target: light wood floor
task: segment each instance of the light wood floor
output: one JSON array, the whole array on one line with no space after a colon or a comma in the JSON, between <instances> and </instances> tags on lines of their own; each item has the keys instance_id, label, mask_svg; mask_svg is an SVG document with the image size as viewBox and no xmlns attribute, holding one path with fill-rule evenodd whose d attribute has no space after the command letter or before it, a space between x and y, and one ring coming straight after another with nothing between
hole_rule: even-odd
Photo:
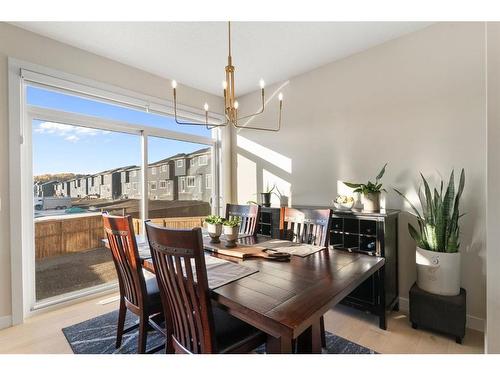
<instances>
[{"instance_id":1,"label":"light wood floor","mask_svg":"<svg viewBox=\"0 0 500 375\"><path fill-rule=\"evenodd\" d=\"M463 345L456 344L453 339L423 330L413 330L404 314L393 312L388 316L388 330L384 331L378 328L376 317L351 309L341 306L331 310L325 315L325 326L327 330L340 336L381 353L483 353L483 333L468 329ZM111 296L86 301L29 318L24 324L6 329L0 331L0 353L72 353L71 349L60 329L111 311L117 309L118 305L116 301L106 304L97 303Z\"/></svg>"}]
</instances>

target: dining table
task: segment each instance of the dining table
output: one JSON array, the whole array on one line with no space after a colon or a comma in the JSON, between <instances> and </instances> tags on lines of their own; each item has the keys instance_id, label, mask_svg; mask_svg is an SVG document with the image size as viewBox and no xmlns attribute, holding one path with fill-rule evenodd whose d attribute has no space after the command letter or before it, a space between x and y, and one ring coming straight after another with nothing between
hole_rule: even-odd
<instances>
[{"instance_id":1,"label":"dining table","mask_svg":"<svg viewBox=\"0 0 500 375\"><path fill-rule=\"evenodd\" d=\"M321 353L324 343L322 337L322 318L324 314L354 290L368 278L374 275L382 287L378 300L378 314L380 327L385 329L386 324L385 311L384 274L384 258L339 250L326 247L307 256L292 256L286 261L279 261L268 258L253 257L245 259L216 253L209 237L203 236L205 251L211 256L237 263L255 271L245 276L218 287L211 289L211 298L218 306L234 316L266 333L267 337L266 353ZM245 236L237 240L237 248L257 247L261 244L270 240L268 236ZM138 242L139 255L144 268L154 273L154 267L147 242Z\"/></svg>"}]
</instances>

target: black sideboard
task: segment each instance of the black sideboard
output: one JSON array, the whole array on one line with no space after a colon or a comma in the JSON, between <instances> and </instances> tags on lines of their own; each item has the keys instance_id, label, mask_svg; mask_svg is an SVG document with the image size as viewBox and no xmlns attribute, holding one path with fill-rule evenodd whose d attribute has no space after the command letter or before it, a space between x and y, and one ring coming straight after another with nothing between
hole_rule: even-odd
<instances>
[{"instance_id":1,"label":"black sideboard","mask_svg":"<svg viewBox=\"0 0 500 375\"><path fill-rule=\"evenodd\" d=\"M366 254L372 256L380 256L385 258L386 262L384 269L384 284L382 288L379 284L379 275L374 275L365 281L342 301L343 304L374 313L376 314L378 301L381 296L381 291L385 290L386 309L399 309L398 297L399 293L398 284L398 210L381 210L381 212L372 213L355 210L349 211L333 210L329 246L332 249ZM279 238L280 207L261 207L261 215L258 226L258 233L275 238ZM304 208L313 209L326 208L321 206L313 206L297 205L293 208Z\"/></svg>"}]
</instances>

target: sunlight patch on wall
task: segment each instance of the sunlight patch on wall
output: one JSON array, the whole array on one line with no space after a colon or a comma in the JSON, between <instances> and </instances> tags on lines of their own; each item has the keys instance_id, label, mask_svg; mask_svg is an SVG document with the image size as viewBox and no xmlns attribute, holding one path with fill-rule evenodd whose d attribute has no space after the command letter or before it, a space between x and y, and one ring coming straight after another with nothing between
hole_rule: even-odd
<instances>
[{"instance_id":1,"label":"sunlight patch on wall","mask_svg":"<svg viewBox=\"0 0 500 375\"><path fill-rule=\"evenodd\" d=\"M237 156L237 179L238 183L237 196L237 202L240 204L245 204L249 201L257 201L257 170L256 163L243 156L239 154Z\"/></svg>"},{"instance_id":2,"label":"sunlight patch on wall","mask_svg":"<svg viewBox=\"0 0 500 375\"><path fill-rule=\"evenodd\" d=\"M275 185L281 194L288 197L288 205L290 206L292 203L291 188L291 184L285 180L279 177L264 169L263 172L263 182L262 191L265 192L267 188L271 188ZM279 207L280 205L280 200L276 194L272 194L271 199L271 205ZM278 193L278 191L275 192Z\"/></svg>"},{"instance_id":3,"label":"sunlight patch on wall","mask_svg":"<svg viewBox=\"0 0 500 375\"><path fill-rule=\"evenodd\" d=\"M277 152L270 149L237 134L237 146L246 151L251 153L260 158L265 160L288 173L292 173L292 162L291 158L289 158Z\"/></svg>"}]
</instances>

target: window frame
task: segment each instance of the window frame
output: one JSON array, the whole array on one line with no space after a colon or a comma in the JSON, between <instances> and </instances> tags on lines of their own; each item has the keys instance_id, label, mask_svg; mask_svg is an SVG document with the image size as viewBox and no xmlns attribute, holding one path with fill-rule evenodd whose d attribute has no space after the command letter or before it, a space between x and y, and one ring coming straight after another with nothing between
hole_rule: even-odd
<instances>
[{"instance_id":1,"label":"window frame","mask_svg":"<svg viewBox=\"0 0 500 375\"><path fill-rule=\"evenodd\" d=\"M198 165L201 166L207 166L208 164L208 155L199 155L198 157L199 161L198 159ZM202 159L203 157L205 161L203 163L200 161L204 160Z\"/></svg>"},{"instance_id":2,"label":"window frame","mask_svg":"<svg viewBox=\"0 0 500 375\"><path fill-rule=\"evenodd\" d=\"M33 203L33 192L32 183L25 182L32 179L32 152L30 134L32 121L42 112L44 120L61 115L65 120L51 120L78 126L91 127L141 135L142 141L142 165L147 165L147 137L152 136L212 146L212 154L217 163L213 165L214 181L219 187L219 191L213 194L212 207L218 212L224 203L220 188L229 193L227 182L223 185L221 180L222 149L227 150L229 146L222 146L222 135L229 142L229 132L224 129L213 129L214 138L207 138L192 134L93 117L98 121L89 126L88 120L91 116L38 107L29 106L25 101L27 84L47 89L126 107L148 111L162 115L173 116L173 106L171 102L89 79L8 57L9 138L9 189L14 192L11 197L10 208L11 213L10 246L20 250L11 255L11 266L12 324L22 323L24 319L54 304L39 306L34 310L30 300L29 286L34 280L34 273L28 274L35 265L30 263L30 253L34 249ZM180 105L178 109L179 117L190 120L205 121L203 111ZM147 168L142 167L140 182L143 193L141 212L147 213ZM57 301L58 304L69 302L88 295L95 295L96 289L90 293L86 292ZM102 179L96 184L99 189L109 189L103 175L98 177ZM211 115L208 121L224 121L223 115ZM224 164L230 163L229 157L225 157ZM229 181L226 170L224 171L225 181ZM87 119L82 125L81 117Z\"/></svg>"},{"instance_id":3,"label":"window frame","mask_svg":"<svg viewBox=\"0 0 500 375\"><path fill-rule=\"evenodd\" d=\"M196 186L196 176L189 175L187 176L186 177L186 187L189 188L195 188ZM190 184L189 182L192 178L193 184Z\"/></svg>"}]
</instances>

